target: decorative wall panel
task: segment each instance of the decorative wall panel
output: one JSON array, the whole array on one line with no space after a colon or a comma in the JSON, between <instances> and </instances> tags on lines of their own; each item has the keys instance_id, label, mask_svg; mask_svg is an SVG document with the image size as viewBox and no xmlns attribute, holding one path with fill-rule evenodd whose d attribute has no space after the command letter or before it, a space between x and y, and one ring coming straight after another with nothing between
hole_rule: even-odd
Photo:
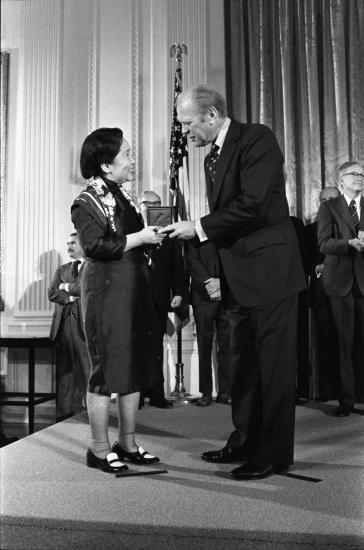
<instances>
[{"instance_id":1,"label":"decorative wall panel","mask_svg":"<svg viewBox=\"0 0 364 550\"><path fill-rule=\"evenodd\" d=\"M42 0L35 3L25 1L22 12L24 33L22 58L23 62L23 72L18 79L22 87L23 101L22 117L18 119L22 130L17 148L18 159L15 184L16 190L16 210L9 203L7 210L14 213L16 222L13 228L13 245L15 249L14 259L17 265L13 267L15 275L15 293L14 316L15 324L19 321L32 319L36 325L42 317L48 318L51 310L46 291L55 267L55 255L52 249L53 237L52 231L55 206L54 193L57 165L58 117L58 103L60 74L59 70L61 51L60 35L62 24L61 3L56 0Z\"/></svg>"}]
</instances>

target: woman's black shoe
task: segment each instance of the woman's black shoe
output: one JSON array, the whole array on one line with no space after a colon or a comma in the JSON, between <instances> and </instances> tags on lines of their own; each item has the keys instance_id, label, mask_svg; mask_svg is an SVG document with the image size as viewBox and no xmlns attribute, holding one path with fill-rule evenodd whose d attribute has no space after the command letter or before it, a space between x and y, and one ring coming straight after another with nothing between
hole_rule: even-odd
<instances>
[{"instance_id":1,"label":"woman's black shoe","mask_svg":"<svg viewBox=\"0 0 364 550\"><path fill-rule=\"evenodd\" d=\"M151 464L161 461L158 457L152 455L146 451L142 447L138 447L138 450L135 452L128 452L123 449L118 442L115 442L112 447L112 451L117 454L120 460L126 459L135 464Z\"/></svg>"},{"instance_id":2,"label":"woman's black shoe","mask_svg":"<svg viewBox=\"0 0 364 550\"><path fill-rule=\"evenodd\" d=\"M121 462L118 456L115 452L109 453L106 458L102 459L98 457L88 448L86 456L86 460L87 466L93 468L97 468L105 472L110 473L117 473L122 472L128 470L128 466Z\"/></svg>"}]
</instances>

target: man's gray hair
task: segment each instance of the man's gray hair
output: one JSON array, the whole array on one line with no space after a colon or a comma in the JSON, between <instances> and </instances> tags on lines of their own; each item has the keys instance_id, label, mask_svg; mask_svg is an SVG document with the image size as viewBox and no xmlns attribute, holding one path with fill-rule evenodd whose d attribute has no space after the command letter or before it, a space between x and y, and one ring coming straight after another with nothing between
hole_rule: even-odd
<instances>
[{"instance_id":1,"label":"man's gray hair","mask_svg":"<svg viewBox=\"0 0 364 550\"><path fill-rule=\"evenodd\" d=\"M199 114L204 115L207 113L210 107L215 107L220 117L225 118L227 115L227 111L225 98L216 90L208 85L199 84L192 86L181 93L178 97L177 104L182 103L187 98L191 99L194 104L198 107Z\"/></svg>"}]
</instances>

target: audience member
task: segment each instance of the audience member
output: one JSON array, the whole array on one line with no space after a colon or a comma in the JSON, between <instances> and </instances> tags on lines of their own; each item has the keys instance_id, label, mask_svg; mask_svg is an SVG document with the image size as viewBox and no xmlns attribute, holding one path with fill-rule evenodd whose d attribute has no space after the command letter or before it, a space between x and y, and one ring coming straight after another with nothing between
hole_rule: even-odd
<instances>
[{"instance_id":1,"label":"audience member","mask_svg":"<svg viewBox=\"0 0 364 550\"><path fill-rule=\"evenodd\" d=\"M296 404L299 405L307 401L310 396L310 388L311 370L309 346L309 320L308 291L306 287L298 293L298 313L297 336L297 369L296 392ZM304 222L299 218L295 216L290 216L293 225L295 230L299 246L302 264L303 265L306 278L306 285L308 285L308 252Z\"/></svg>"},{"instance_id":2,"label":"audience member","mask_svg":"<svg viewBox=\"0 0 364 550\"><path fill-rule=\"evenodd\" d=\"M74 261L58 266L48 290L48 297L50 301L55 303L55 307L50 332L50 339L56 343L56 375L57 383L56 414L57 422L85 410L87 383L90 371L89 360L85 340L80 303L80 281L84 259L83 252L76 232L71 234L67 243L69 256Z\"/></svg>"},{"instance_id":3,"label":"audience member","mask_svg":"<svg viewBox=\"0 0 364 550\"><path fill-rule=\"evenodd\" d=\"M88 135L83 143L80 160L82 176L89 181L87 187L75 200L72 207L72 219L85 254L85 261L81 284L82 307L87 345L91 363L91 371L88 384L87 407L91 428L92 440L86 455L86 462L89 467L98 468L105 472L116 473L127 469L124 459L137 464L147 464L160 461L136 443L135 432L140 393L146 380L151 378L148 372L148 357L153 351L153 332L154 314L149 273L144 246L159 245L164 238L151 227L145 227L142 218L133 201L122 185L132 178L134 167L130 146L119 128L100 128ZM116 393L119 424L117 441L111 447L108 432L110 398L112 393Z\"/></svg>"},{"instance_id":4,"label":"audience member","mask_svg":"<svg viewBox=\"0 0 364 550\"><path fill-rule=\"evenodd\" d=\"M217 351L217 377L218 393L216 399L216 403L231 404L231 377L228 353L229 349L229 337L230 333L227 314L221 300L220 276L219 260L216 247L212 242L207 241L199 247L194 247L187 241L185 250L187 267L191 277L190 290L190 300L193 310L196 329L199 363L199 390L203 395L195 402L197 406L206 406L212 403L213 380L212 375L212 356L214 337L216 333Z\"/></svg>"},{"instance_id":5,"label":"audience member","mask_svg":"<svg viewBox=\"0 0 364 550\"><path fill-rule=\"evenodd\" d=\"M188 135L194 146L201 147L211 143L211 149L205 160L206 189L211 212L199 220L177 222L160 230L172 237L202 241L206 239L216 244L222 267L220 275L223 302L229 313L230 335L230 353L232 373L232 418L235 429L222 449L203 453L202 458L212 462L228 462L240 460L245 463L229 474L235 479L256 479L287 470L293 461L296 379L296 360L297 293L306 286L295 232L289 217L283 170L283 157L273 132L264 125L240 123L227 117L225 100L218 92L206 85L197 85L182 92L177 99L177 113L184 134Z\"/></svg>"},{"instance_id":6,"label":"audience member","mask_svg":"<svg viewBox=\"0 0 364 550\"><path fill-rule=\"evenodd\" d=\"M307 246L309 253L308 265L309 281L309 307L312 313L311 345L314 355L314 375L315 383L314 387L315 397L321 401L325 401L338 398L338 353L337 344L334 334L334 329L328 295L324 291L322 283L322 273L324 256L319 250L317 236L317 220L305 226ZM337 187L326 187L320 192L319 199L320 204L324 201L339 197L340 193Z\"/></svg>"},{"instance_id":7,"label":"audience member","mask_svg":"<svg viewBox=\"0 0 364 550\"><path fill-rule=\"evenodd\" d=\"M318 242L321 253L325 255L322 271L322 280L324 289L329 298L339 350L340 391L339 406L335 412L335 417L348 417L353 410L358 389L363 378L356 380L356 376L363 376L364 352L364 226L363 222L364 210L364 199L362 195L364 183L364 169L359 163L352 161L341 165L338 172L340 188L342 192L341 196L321 203L318 214Z\"/></svg>"},{"instance_id":8,"label":"audience member","mask_svg":"<svg viewBox=\"0 0 364 550\"><path fill-rule=\"evenodd\" d=\"M143 407L145 397L149 397L149 405L161 408L173 407L172 403L165 398L164 389L163 364L164 352L163 341L167 323L168 311L181 307L184 293L185 279L184 262L180 243L169 239L164 239L160 246L152 248L150 252L150 272L153 300L156 312L154 341L156 353L150 356L150 370L153 371L153 375L159 382L152 387L148 387L141 392L140 406ZM161 205L161 198L154 191L146 190L139 196L139 206L146 227L148 223L147 217L148 207Z\"/></svg>"}]
</instances>

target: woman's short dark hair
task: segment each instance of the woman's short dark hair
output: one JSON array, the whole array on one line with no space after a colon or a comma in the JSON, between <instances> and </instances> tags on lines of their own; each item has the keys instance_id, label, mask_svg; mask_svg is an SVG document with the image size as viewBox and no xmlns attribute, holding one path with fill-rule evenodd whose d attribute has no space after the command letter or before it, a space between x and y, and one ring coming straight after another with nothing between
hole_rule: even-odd
<instances>
[{"instance_id":1,"label":"woman's short dark hair","mask_svg":"<svg viewBox=\"0 0 364 550\"><path fill-rule=\"evenodd\" d=\"M87 136L82 146L80 157L80 167L82 176L86 179L102 175L103 173L101 165L105 163L112 163L119 152L123 141L123 133L121 129L117 128L108 128L104 127L94 131Z\"/></svg>"}]
</instances>

